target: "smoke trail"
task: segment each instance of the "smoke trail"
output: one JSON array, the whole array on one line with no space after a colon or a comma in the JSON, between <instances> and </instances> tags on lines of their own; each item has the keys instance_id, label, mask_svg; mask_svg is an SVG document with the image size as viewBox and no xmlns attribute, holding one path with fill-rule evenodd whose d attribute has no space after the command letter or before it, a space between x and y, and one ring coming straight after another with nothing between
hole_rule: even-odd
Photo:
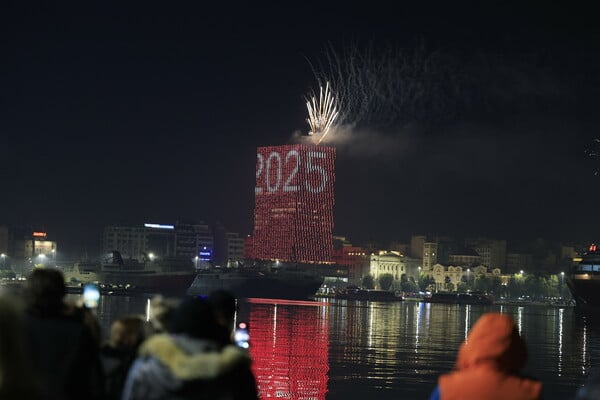
<instances>
[{"instance_id":1,"label":"smoke trail","mask_svg":"<svg viewBox=\"0 0 600 400\"><path fill-rule=\"evenodd\" d=\"M341 125L380 127L400 126L413 122L428 125L485 118L501 114L533 111L551 105L566 103L571 99L569 85L556 77L550 65L546 65L543 55L532 54L518 55L513 59L507 59L505 55L471 49L464 51L454 47L435 49L429 49L423 43L408 49L393 47L377 48L372 44L365 46L352 45L338 50L329 44L321 57L309 63L317 82L322 86L328 82L335 93L339 114L336 122Z\"/></svg>"}]
</instances>

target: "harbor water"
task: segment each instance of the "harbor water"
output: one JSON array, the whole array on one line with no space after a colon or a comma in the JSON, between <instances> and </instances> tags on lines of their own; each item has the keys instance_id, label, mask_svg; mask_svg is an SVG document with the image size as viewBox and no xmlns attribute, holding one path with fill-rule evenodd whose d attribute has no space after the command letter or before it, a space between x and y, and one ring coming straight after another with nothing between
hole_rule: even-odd
<instances>
[{"instance_id":1,"label":"harbor water","mask_svg":"<svg viewBox=\"0 0 600 400\"><path fill-rule=\"evenodd\" d=\"M438 376L452 369L458 347L465 338L470 328L483 312L498 311L512 315L528 344L529 356L526 373L544 382L544 399L568 399L591 377L598 379L600 356L600 324L588 315L581 315L576 309L539 306L481 306L432 304L408 301L398 303L339 301L296 302L254 299L241 304L237 319L249 323L251 340L250 352L254 362L253 366L262 398L313 399L327 399L340 400L374 398L395 400L399 398L426 399L434 388ZM113 319L126 314L147 314L148 299L144 297L102 296L97 312L106 333Z\"/></svg>"}]
</instances>

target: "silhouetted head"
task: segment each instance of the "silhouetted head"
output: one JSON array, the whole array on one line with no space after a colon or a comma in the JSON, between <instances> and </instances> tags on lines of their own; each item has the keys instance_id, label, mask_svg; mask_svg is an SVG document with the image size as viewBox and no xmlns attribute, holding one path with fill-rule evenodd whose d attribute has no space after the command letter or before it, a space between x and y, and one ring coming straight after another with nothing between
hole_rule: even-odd
<instances>
[{"instance_id":1,"label":"silhouetted head","mask_svg":"<svg viewBox=\"0 0 600 400\"><path fill-rule=\"evenodd\" d=\"M173 313L179 302L177 299L171 298L166 298L160 295L157 295L150 300L150 324L154 333L169 331L170 321Z\"/></svg>"},{"instance_id":2,"label":"silhouetted head","mask_svg":"<svg viewBox=\"0 0 600 400\"><path fill-rule=\"evenodd\" d=\"M211 293L207 298L207 300L214 310L218 323L224 327L231 329L235 315L237 307L236 299L232 294L224 290L218 290Z\"/></svg>"},{"instance_id":3,"label":"silhouetted head","mask_svg":"<svg viewBox=\"0 0 600 400\"><path fill-rule=\"evenodd\" d=\"M110 341L110 346L114 348L129 349L135 348L145 339L144 324L143 319L137 316L125 316L114 321L111 326Z\"/></svg>"},{"instance_id":4,"label":"silhouetted head","mask_svg":"<svg viewBox=\"0 0 600 400\"><path fill-rule=\"evenodd\" d=\"M58 270L50 268L39 268L34 270L27 279L26 292L28 307L40 310L55 310L62 309L63 305L63 301L66 291L63 274Z\"/></svg>"},{"instance_id":5,"label":"silhouetted head","mask_svg":"<svg viewBox=\"0 0 600 400\"><path fill-rule=\"evenodd\" d=\"M215 340L219 338L217 322L211 305L205 300L191 297L181 302L173 311L169 330L173 333L181 333L196 338L208 339Z\"/></svg>"}]
</instances>

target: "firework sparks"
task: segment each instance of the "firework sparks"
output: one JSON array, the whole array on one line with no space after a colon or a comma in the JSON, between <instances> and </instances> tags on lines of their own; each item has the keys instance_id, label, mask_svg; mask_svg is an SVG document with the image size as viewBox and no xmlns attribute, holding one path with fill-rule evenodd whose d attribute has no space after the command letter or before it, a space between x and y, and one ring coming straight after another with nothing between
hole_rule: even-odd
<instances>
[{"instance_id":1,"label":"firework sparks","mask_svg":"<svg viewBox=\"0 0 600 400\"><path fill-rule=\"evenodd\" d=\"M336 98L330 88L329 82L327 82L325 88L320 86L318 98L315 93L307 101L308 116L307 121L310 127L309 135L315 135L319 136L318 144L322 141L338 118L339 112Z\"/></svg>"}]
</instances>

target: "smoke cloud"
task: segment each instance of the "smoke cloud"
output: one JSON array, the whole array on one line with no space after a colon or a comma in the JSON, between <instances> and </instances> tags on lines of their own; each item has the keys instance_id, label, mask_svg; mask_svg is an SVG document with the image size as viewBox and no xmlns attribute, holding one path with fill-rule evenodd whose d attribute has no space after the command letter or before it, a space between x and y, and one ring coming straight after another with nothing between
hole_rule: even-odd
<instances>
[{"instance_id":1,"label":"smoke cloud","mask_svg":"<svg viewBox=\"0 0 600 400\"><path fill-rule=\"evenodd\" d=\"M336 147L338 157L366 160L367 159L378 159L379 161L394 160L414 151L418 143L420 135L417 128L407 127L390 132L385 132L381 130L365 128L357 128L351 125L343 125L333 128L321 143L323 145ZM292 133L290 140L291 143L312 144L316 144L318 138L304 134L298 130Z\"/></svg>"}]
</instances>

